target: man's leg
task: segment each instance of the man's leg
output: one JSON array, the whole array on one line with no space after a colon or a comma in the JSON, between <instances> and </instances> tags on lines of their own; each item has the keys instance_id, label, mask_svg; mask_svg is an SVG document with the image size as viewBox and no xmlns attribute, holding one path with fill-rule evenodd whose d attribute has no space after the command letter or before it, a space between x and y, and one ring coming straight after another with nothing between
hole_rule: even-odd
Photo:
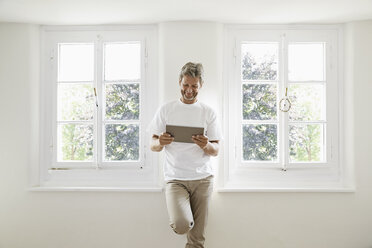
<instances>
[{"instance_id":1,"label":"man's leg","mask_svg":"<svg viewBox=\"0 0 372 248\"><path fill-rule=\"evenodd\" d=\"M190 201L190 197L189 192L185 185L181 181L173 180L167 182L166 187L166 202L170 221L170 225L176 234L186 234L189 230L193 228L194 224L193 216L191 210Z\"/></svg>"},{"instance_id":2,"label":"man's leg","mask_svg":"<svg viewBox=\"0 0 372 248\"><path fill-rule=\"evenodd\" d=\"M212 194L213 188L213 176L190 183L191 192L190 199L191 207L194 219L194 227L188 232L187 237L188 241L185 248L204 248L205 235L205 228L207 223L209 203Z\"/></svg>"}]
</instances>

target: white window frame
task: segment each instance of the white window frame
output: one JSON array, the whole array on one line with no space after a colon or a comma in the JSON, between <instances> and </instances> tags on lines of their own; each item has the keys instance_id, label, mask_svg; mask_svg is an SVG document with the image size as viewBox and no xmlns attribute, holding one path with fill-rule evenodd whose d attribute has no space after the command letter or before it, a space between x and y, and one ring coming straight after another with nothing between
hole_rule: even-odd
<instances>
[{"instance_id":1,"label":"white window frame","mask_svg":"<svg viewBox=\"0 0 372 248\"><path fill-rule=\"evenodd\" d=\"M224 36L224 90L224 130L225 136L224 147L225 151L224 162L220 169L219 192L242 191L340 191L351 192L354 187L350 179L349 170L343 162L343 113L342 109L343 89L343 31L341 26L335 25L292 25L288 26L246 25L225 25ZM242 123L241 86L240 74L241 68L241 54L240 50L242 41L255 42L279 42L279 73L278 77L279 85L277 101L285 95L285 88L288 81L286 77L287 65L286 51L288 42L326 42L326 119L327 123L326 144L326 155L325 162L320 163L288 163L288 154L284 153L282 147L288 146L288 139L283 138L288 131L288 115L277 110L279 114L278 127L278 138L282 144L278 146L279 164L267 162L241 163L241 156L242 139L241 128Z\"/></svg>"},{"instance_id":2,"label":"white window frame","mask_svg":"<svg viewBox=\"0 0 372 248\"><path fill-rule=\"evenodd\" d=\"M158 104L157 69L157 25L120 25L116 26L41 26L41 57L40 110L39 165L31 169L39 172L33 174L31 189L37 190L85 190L124 190L157 191L161 190L159 179L158 158L149 148L150 135L145 132L147 126L150 122ZM140 94L140 157L139 161L125 161L101 162L104 148L97 144L97 139L94 140L94 152L97 152L98 159L93 158L94 162L68 162L64 163L58 162L56 157L57 151L56 135L57 111L56 107L57 101L56 91L57 83L57 53L58 43L65 43L86 42L95 44L95 70L94 83L98 93L99 107L94 113L96 135L101 137L104 142L103 131L104 125L102 117L104 113L103 99L103 42L129 42L138 40L141 44L141 71Z\"/></svg>"}]
</instances>

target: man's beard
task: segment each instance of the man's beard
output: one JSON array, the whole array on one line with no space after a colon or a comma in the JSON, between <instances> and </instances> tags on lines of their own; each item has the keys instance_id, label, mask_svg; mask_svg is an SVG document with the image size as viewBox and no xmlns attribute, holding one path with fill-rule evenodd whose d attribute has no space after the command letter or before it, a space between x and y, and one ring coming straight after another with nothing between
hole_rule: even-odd
<instances>
[{"instance_id":1,"label":"man's beard","mask_svg":"<svg viewBox=\"0 0 372 248\"><path fill-rule=\"evenodd\" d=\"M187 97L186 92L183 90L181 90L181 93L184 99L190 101L194 100L197 96L199 94L196 92L192 92L192 96L191 97Z\"/></svg>"}]
</instances>

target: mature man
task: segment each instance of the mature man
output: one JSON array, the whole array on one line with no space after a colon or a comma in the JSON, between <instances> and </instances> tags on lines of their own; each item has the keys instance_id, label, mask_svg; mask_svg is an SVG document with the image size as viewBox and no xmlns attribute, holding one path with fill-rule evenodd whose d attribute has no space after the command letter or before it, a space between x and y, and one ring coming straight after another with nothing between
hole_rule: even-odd
<instances>
[{"instance_id":1,"label":"mature man","mask_svg":"<svg viewBox=\"0 0 372 248\"><path fill-rule=\"evenodd\" d=\"M211 165L210 156L217 156L219 149L219 142L221 139L221 134L216 114L213 109L197 100L198 91L202 88L203 82L203 68L201 63L196 64L189 62L182 67L179 78L179 84L181 92L181 99L170 102L160 107L149 127L152 137L151 150L158 152L165 150L166 158L164 169L164 173L166 184L166 200L170 221L170 225L177 234L187 234L187 241L186 248L190 247L203 248L205 239L204 234L207 219L209 202L213 187L213 170ZM174 138L170 134L166 133L166 125L172 125L194 127L203 127L206 133L190 137L191 143L174 142Z\"/></svg>"}]
</instances>

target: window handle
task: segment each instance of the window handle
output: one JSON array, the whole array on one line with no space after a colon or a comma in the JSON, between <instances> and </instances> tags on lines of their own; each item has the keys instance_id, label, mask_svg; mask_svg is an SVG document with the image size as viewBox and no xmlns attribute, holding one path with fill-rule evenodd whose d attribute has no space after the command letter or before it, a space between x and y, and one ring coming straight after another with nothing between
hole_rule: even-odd
<instances>
[{"instance_id":1,"label":"window handle","mask_svg":"<svg viewBox=\"0 0 372 248\"><path fill-rule=\"evenodd\" d=\"M98 107L98 100L96 88L94 88L94 92L95 98L96 107Z\"/></svg>"},{"instance_id":2,"label":"window handle","mask_svg":"<svg viewBox=\"0 0 372 248\"><path fill-rule=\"evenodd\" d=\"M287 95L288 89L289 88L286 88L285 97L280 100L279 105L279 109L283 112L288 112L291 108L292 104Z\"/></svg>"}]
</instances>

